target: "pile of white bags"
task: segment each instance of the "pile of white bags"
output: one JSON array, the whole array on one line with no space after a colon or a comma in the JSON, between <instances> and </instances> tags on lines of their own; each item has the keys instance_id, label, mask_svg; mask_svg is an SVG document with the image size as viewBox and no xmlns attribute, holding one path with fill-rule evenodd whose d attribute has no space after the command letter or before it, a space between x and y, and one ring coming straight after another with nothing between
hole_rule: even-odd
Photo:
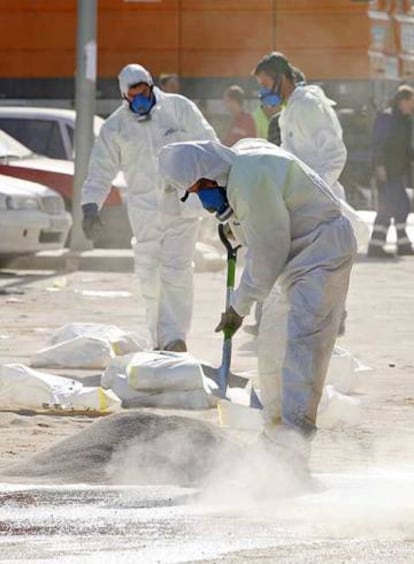
<instances>
[{"instance_id":1,"label":"pile of white bags","mask_svg":"<svg viewBox=\"0 0 414 564\"><path fill-rule=\"evenodd\" d=\"M80 382L72 379L38 371L21 364L9 364L0 366L0 410L21 409L45 410L84 411L96 411L102 413L109 413L119 410L121 406L121 400L110 390L106 390L100 387L85 386Z\"/></svg>"},{"instance_id":2,"label":"pile of white bags","mask_svg":"<svg viewBox=\"0 0 414 564\"><path fill-rule=\"evenodd\" d=\"M159 352L139 352L115 358L110 362L103 375L101 381L102 387L112 389L123 401L123 407L152 407L194 409L206 409L215 405L216 401L210 392L218 387L213 381L205 377L199 362L190 355L186 354L163 351Z\"/></svg>"},{"instance_id":3,"label":"pile of white bags","mask_svg":"<svg viewBox=\"0 0 414 564\"><path fill-rule=\"evenodd\" d=\"M31 366L36 367L76 368L93 369L104 369L116 355L122 355L145 349L145 343L139 343L128 334L115 326L90 323L71 323L58 330L50 340L47 347L34 354L31 359Z\"/></svg>"}]
</instances>

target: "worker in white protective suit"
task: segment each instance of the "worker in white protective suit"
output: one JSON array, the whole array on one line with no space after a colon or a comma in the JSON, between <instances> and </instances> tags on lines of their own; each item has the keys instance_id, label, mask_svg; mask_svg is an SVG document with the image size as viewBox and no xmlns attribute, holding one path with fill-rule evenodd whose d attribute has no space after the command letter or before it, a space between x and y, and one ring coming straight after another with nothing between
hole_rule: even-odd
<instances>
[{"instance_id":1,"label":"worker in white protective suit","mask_svg":"<svg viewBox=\"0 0 414 564\"><path fill-rule=\"evenodd\" d=\"M299 158L320 175L339 198L345 199L345 192L338 180L346 162L347 152L343 141L342 128L333 107L337 104L327 97L319 86L315 85L297 84L294 68L282 53L274 52L260 59L254 71L255 76L262 88L261 93L261 99L265 101L269 99L274 104L276 97L283 108L280 116L279 123L281 134L281 146Z\"/></svg>"},{"instance_id":2,"label":"worker in white protective suit","mask_svg":"<svg viewBox=\"0 0 414 564\"><path fill-rule=\"evenodd\" d=\"M279 374L259 374L265 423L264 437L277 445L296 449L299 457L306 459L309 453L309 439L316 431L316 416L331 353L333 349L348 288L351 267L356 253L356 240L349 220L342 215L338 200L321 178L293 155L265 141L243 139L231 148L212 142L177 143L165 146L159 153L160 171L167 181L188 193L196 192L205 208L215 213L219 220L236 219L240 224L247 248L246 261L239 285L234 293L231 307L224 313L216 330L237 331L255 301L263 302L277 282L284 297L284 307L274 313L274 320L280 330L272 351L274 364L280 366Z\"/></svg>"},{"instance_id":3,"label":"worker in white protective suit","mask_svg":"<svg viewBox=\"0 0 414 564\"><path fill-rule=\"evenodd\" d=\"M110 190L112 180L120 170L124 173L127 185L126 200L128 214L134 236L133 243L136 270L146 307L147 325L155 348L179 352L187 351L186 340L192 316L192 263L201 209L197 201L198 209L183 206L175 189L164 185L158 171L157 152L164 145L175 141L198 140L217 140L216 134L194 103L181 95L164 93L154 86L150 73L143 67L137 64L129 64L122 69L119 75L119 86L123 101L121 106L105 120L92 151L87 179L84 184L82 197L83 227L87 237L93 239L100 226L99 212Z\"/></svg>"},{"instance_id":4,"label":"worker in white protective suit","mask_svg":"<svg viewBox=\"0 0 414 564\"><path fill-rule=\"evenodd\" d=\"M354 210L346 201L345 190L338 180L346 163L347 152L343 139L342 127L334 109L336 102L328 98L318 85L309 85L297 81L296 70L282 53L273 52L261 59L254 70L254 74L262 88L260 93L263 103L282 104L279 123L282 148L292 153L315 171L328 185L340 201L342 212L351 221L357 240L359 248L365 250L369 237L369 229ZM347 314L344 310L339 330L339 335L345 334L345 322Z\"/></svg>"},{"instance_id":5,"label":"worker in white protective suit","mask_svg":"<svg viewBox=\"0 0 414 564\"><path fill-rule=\"evenodd\" d=\"M334 109L336 102L328 98L319 85L309 85L297 80L298 69L292 66L282 53L274 52L262 58L256 66L254 73L261 87L260 96L264 104L282 105L279 121L282 148L292 153L319 174L340 200L342 211L353 225L359 248L366 248L369 238L369 230L353 208L347 203L344 189L338 180L346 163L347 153L343 140L343 134L341 125Z\"/></svg>"}]
</instances>

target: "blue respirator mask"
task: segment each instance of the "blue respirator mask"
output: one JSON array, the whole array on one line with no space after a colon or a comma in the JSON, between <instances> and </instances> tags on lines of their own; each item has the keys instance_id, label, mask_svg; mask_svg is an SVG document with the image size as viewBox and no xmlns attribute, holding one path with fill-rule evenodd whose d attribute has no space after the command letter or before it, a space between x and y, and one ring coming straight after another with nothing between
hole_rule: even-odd
<instances>
[{"instance_id":1,"label":"blue respirator mask","mask_svg":"<svg viewBox=\"0 0 414 564\"><path fill-rule=\"evenodd\" d=\"M135 113L141 116L144 116L148 114L156 103L155 95L153 94L152 87L149 97L142 94L137 94L129 103L130 109Z\"/></svg>"},{"instance_id":2,"label":"blue respirator mask","mask_svg":"<svg viewBox=\"0 0 414 564\"><path fill-rule=\"evenodd\" d=\"M218 187L201 188L196 192L204 209L205 209L210 213L215 213L217 219L221 222L227 221L233 213L228 201L226 191L223 187L217 186ZM188 197L190 192L187 192L181 200L183 203Z\"/></svg>"},{"instance_id":3,"label":"blue respirator mask","mask_svg":"<svg viewBox=\"0 0 414 564\"><path fill-rule=\"evenodd\" d=\"M260 89L259 93L259 97L261 101L262 105L269 106L279 106L283 101L279 93L280 89L280 79L278 85L274 84L272 88L266 88L264 87Z\"/></svg>"},{"instance_id":4,"label":"blue respirator mask","mask_svg":"<svg viewBox=\"0 0 414 564\"><path fill-rule=\"evenodd\" d=\"M266 106L277 106L281 104L282 100L279 95L272 90L273 89L266 88L262 88L259 92L259 97L261 101L262 104Z\"/></svg>"}]
</instances>

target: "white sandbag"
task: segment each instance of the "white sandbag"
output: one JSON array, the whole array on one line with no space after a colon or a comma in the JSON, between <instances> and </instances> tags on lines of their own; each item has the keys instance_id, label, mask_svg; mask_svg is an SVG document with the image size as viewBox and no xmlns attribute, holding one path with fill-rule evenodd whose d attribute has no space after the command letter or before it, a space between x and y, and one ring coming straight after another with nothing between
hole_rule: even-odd
<instances>
[{"instance_id":1,"label":"white sandbag","mask_svg":"<svg viewBox=\"0 0 414 564\"><path fill-rule=\"evenodd\" d=\"M48 345L55 345L63 342L68 341L80 336L85 336L100 339L109 342L113 350L116 355L122 355L138 351L145 350L148 346L144 338L138 341L129 334L118 327L114 325L110 325L95 323L70 323L57 330L52 336Z\"/></svg>"},{"instance_id":2,"label":"white sandbag","mask_svg":"<svg viewBox=\"0 0 414 564\"><path fill-rule=\"evenodd\" d=\"M331 384L324 387L321 400L318 408L317 421L317 425L323 428L332 428L338 425L356 426L360 424L363 417L363 413L361 403L358 398L339 393Z\"/></svg>"},{"instance_id":3,"label":"white sandbag","mask_svg":"<svg viewBox=\"0 0 414 564\"><path fill-rule=\"evenodd\" d=\"M121 399L111 390L107 390L100 387L83 386L82 388L72 395L70 399L72 408L78 410L90 409L101 412L115 412L121 410Z\"/></svg>"},{"instance_id":4,"label":"white sandbag","mask_svg":"<svg viewBox=\"0 0 414 564\"><path fill-rule=\"evenodd\" d=\"M38 371L21 364L0 365L0 409L26 409L43 410L47 409L78 410L96 410L102 412L110 412L119 410L121 403L114 393L98 387L84 387L81 382L68 378Z\"/></svg>"},{"instance_id":5,"label":"white sandbag","mask_svg":"<svg viewBox=\"0 0 414 564\"><path fill-rule=\"evenodd\" d=\"M110 388L122 401L122 407L126 408L141 407L153 407L175 409L206 409L216 406L217 400L215 397L210 395L203 389L184 391L146 392L138 391L129 386L126 373L106 370L101 379L101 385L105 388ZM123 359L126 357L117 357L113 362ZM119 370L121 363L118 363Z\"/></svg>"},{"instance_id":6,"label":"white sandbag","mask_svg":"<svg viewBox=\"0 0 414 564\"><path fill-rule=\"evenodd\" d=\"M217 386L214 382L204 376L201 366L191 355L162 351L158 352L137 353L114 358L104 372L101 378L101 385L105 388L113 390L117 396L121 398L123 407L151 407L185 409L207 409L216 405L216 398L210 394Z\"/></svg>"},{"instance_id":7,"label":"white sandbag","mask_svg":"<svg viewBox=\"0 0 414 564\"><path fill-rule=\"evenodd\" d=\"M16 364L0 365L0 409L20 408L39 409L45 404L50 405L67 406L71 396L82 388L82 384L74 380L36 371L24 365Z\"/></svg>"},{"instance_id":8,"label":"white sandbag","mask_svg":"<svg viewBox=\"0 0 414 564\"><path fill-rule=\"evenodd\" d=\"M326 380L326 384L330 384L334 386L336 390L344 394L348 394L354 392L357 387L358 381L362 372L370 369L362 364L348 351L341 347L335 346L334 350L329 363Z\"/></svg>"},{"instance_id":9,"label":"white sandbag","mask_svg":"<svg viewBox=\"0 0 414 564\"><path fill-rule=\"evenodd\" d=\"M129 386L135 390L142 391L156 391L160 392L173 391L206 390L205 383L200 363L189 354L177 353L162 351L153 351L149 352L139 352L116 359L110 363L105 371L103 381L106 385L112 375L120 372L126 374Z\"/></svg>"},{"instance_id":10,"label":"white sandbag","mask_svg":"<svg viewBox=\"0 0 414 564\"><path fill-rule=\"evenodd\" d=\"M84 336L79 336L70 340L59 343L43 349L34 354L31 359L31 366L36 367L82 368L89 369L104 369L115 356L115 354L110 343L99 338Z\"/></svg>"},{"instance_id":11,"label":"white sandbag","mask_svg":"<svg viewBox=\"0 0 414 564\"><path fill-rule=\"evenodd\" d=\"M207 394L204 390L192 390L188 391L147 392L140 392L134 391L135 393L132 397L123 401L122 406L126 408L147 407L167 409L202 410L208 409L216 406L217 402L216 398Z\"/></svg>"},{"instance_id":12,"label":"white sandbag","mask_svg":"<svg viewBox=\"0 0 414 564\"><path fill-rule=\"evenodd\" d=\"M254 409L242 404L234 403L225 399L220 399L218 402L218 408L219 424L222 426L247 431L261 432L263 427L263 419L261 410Z\"/></svg>"}]
</instances>

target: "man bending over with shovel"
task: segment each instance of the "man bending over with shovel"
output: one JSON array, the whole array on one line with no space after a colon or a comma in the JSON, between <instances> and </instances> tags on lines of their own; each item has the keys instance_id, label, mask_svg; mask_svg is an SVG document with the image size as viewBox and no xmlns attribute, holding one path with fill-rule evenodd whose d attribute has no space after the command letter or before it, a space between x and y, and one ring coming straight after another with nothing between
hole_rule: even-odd
<instances>
[{"instance_id":1,"label":"man bending over with shovel","mask_svg":"<svg viewBox=\"0 0 414 564\"><path fill-rule=\"evenodd\" d=\"M356 242L350 222L342 215L339 202L327 185L314 171L290 153L265 141L242 140L231 148L212 141L174 143L163 147L159 153L160 171L167 181L187 193L196 192L206 210L216 213L218 221L226 221L232 217L240 223L247 248L246 261L239 285L232 296L232 304L223 315L216 331L237 332L255 300L263 303L277 281L280 287L282 305L274 321L280 329L278 340L266 354L274 354L274 364L281 367L278 376L259 373L264 419L263 441L286 455L287 460L300 462L306 466L310 450L310 441L316 430L315 420L328 365L338 331L348 288L351 269L356 252Z\"/></svg>"}]
</instances>

